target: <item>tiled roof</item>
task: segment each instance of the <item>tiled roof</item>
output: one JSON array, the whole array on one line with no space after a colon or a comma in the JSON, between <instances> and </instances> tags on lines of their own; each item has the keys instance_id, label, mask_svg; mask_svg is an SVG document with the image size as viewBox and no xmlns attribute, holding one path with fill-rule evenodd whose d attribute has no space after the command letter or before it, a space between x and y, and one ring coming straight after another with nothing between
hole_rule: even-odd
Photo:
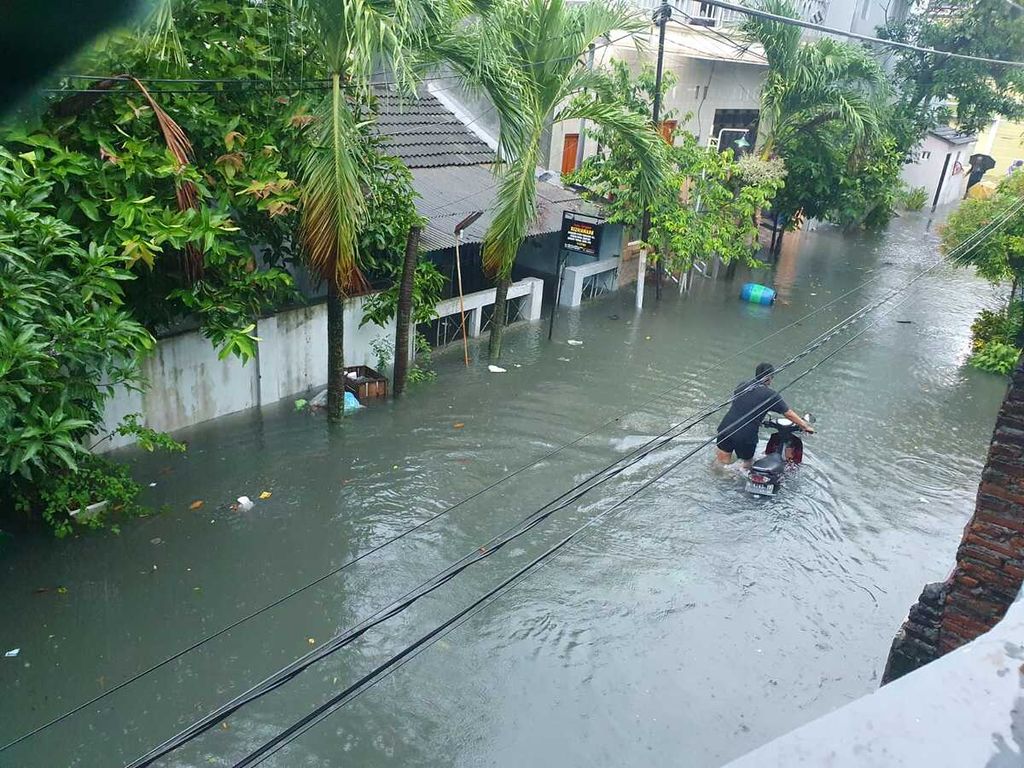
<instances>
[{"instance_id":1,"label":"tiled roof","mask_svg":"<svg viewBox=\"0 0 1024 768\"><path fill-rule=\"evenodd\" d=\"M945 141L950 144L958 146L973 143L977 140L977 135L958 132L954 128L947 126L937 126L929 130L929 133Z\"/></svg>"},{"instance_id":2,"label":"tiled roof","mask_svg":"<svg viewBox=\"0 0 1024 768\"><path fill-rule=\"evenodd\" d=\"M379 132L390 140L384 145L412 170L414 188L419 195L416 204L417 210L429 220L420 238L423 248L428 251L455 247L454 226L473 212L484 211L483 215L463 233L463 243L480 243L493 217L498 181L489 167L496 159L493 151L433 95L422 90L416 99L402 98L393 92L379 90L377 94L379 109L377 123ZM537 179L537 218L529 231L530 235L543 234L560 230L563 209L593 213L594 207L579 199L579 194L550 181L546 176Z\"/></svg>"},{"instance_id":3,"label":"tiled roof","mask_svg":"<svg viewBox=\"0 0 1024 768\"><path fill-rule=\"evenodd\" d=\"M484 211L483 215L465 230L463 237L465 243L480 242L493 218L495 198L497 193L497 179L486 166L453 167L421 168L413 170L414 186L421 198L416 202L419 212L429 220L423 232L421 242L426 251L455 247L454 226L474 211ZM563 210L593 213L595 208L579 198L579 194L547 181L537 179L538 216L528 232L531 236L560 230Z\"/></svg>"},{"instance_id":4,"label":"tiled roof","mask_svg":"<svg viewBox=\"0 0 1024 768\"><path fill-rule=\"evenodd\" d=\"M403 97L392 91L377 90L379 110L377 124L379 132L389 138L385 146L411 169L484 164L494 162L495 157L492 149L428 92L422 89L417 98Z\"/></svg>"}]
</instances>

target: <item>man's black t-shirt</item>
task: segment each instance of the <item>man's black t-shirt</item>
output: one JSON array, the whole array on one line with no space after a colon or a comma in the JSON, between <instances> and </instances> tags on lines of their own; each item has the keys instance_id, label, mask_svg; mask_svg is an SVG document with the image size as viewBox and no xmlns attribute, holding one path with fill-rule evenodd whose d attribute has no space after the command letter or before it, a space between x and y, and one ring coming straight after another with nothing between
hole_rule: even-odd
<instances>
[{"instance_id":1,"label":"man's black t-shirt","mask_svg":"<svg viewBox=\"0 0 1024 768\"><path fill-rule=\"evenodd\" d=\"M734 399L728 412L718 427L718 435L720 440L731 436L733 442L740 443L752 441L756 443L760 423L769 411L783 414L790 409L780 395L765 384L748 381L742 383L734 390Z\"/></svg>"}]
</instances>

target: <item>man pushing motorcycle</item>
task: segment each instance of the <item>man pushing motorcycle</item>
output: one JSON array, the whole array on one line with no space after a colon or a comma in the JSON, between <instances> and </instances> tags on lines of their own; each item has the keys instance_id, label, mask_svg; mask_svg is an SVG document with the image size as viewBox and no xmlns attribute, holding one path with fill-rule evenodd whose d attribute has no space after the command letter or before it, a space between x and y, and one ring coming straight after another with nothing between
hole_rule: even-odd
<instances>
[{"instance_id":1,"label":"man pushing motorcycle","mask_svg":"<svg viewBox=\"0 0 1024 768\"><path fill-rule=\"evenodd\" d=\"M784 415L805 432L813 433L814 429L809 423L790 408L779 394L770 387L774 374L772 363L762 362L756 366L754 379L742 382L734 391L731 407L719 425L717 435L717 462L728 465L734 461L733 456L742 461L744 467L750 469L758 441L760 424L769 411Z\"/></svg>"}]
</instances>

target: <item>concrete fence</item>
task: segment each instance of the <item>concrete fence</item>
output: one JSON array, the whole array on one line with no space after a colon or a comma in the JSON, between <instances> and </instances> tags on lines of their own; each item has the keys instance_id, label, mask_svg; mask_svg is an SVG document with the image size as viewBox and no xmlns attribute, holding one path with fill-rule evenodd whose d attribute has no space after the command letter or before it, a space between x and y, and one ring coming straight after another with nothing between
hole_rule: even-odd
<instances>
[{"instance_id":1,"label":"concrete fence","mask_svg":"<svg viewBox=\"0 0 1024 768\"><path fill-rule=\"evenodd\" d=\"M253 407L267 405L327 385L327 311L324 303L286 311L259 321L255 332L260 339L257 357L244 365L234 357L220 361L212 344L198 332L188 332L159 341L155 352L143 360L142 369L148 385L143 393L119 388L107 405L100 435L110 432L128 413L142 413L144 424L156 430L170 432ZM346 365L376 365L373 343L379 339L394 340L395 321L383 327L370 323L362 327L364 296L346 301L344 345ZM528 296L529 307L521 314L530 321L539 318L543 281L531 278L515 283L509 290L509 297ZM480 309L494 302L494 288L465 296L466 306L479 329ZM115 435L100 442L94 450L101 453L132 443L132 439ZM458 299L440 302L437 310L441 316L458 311Z\"/></svg>"}]
</instances>

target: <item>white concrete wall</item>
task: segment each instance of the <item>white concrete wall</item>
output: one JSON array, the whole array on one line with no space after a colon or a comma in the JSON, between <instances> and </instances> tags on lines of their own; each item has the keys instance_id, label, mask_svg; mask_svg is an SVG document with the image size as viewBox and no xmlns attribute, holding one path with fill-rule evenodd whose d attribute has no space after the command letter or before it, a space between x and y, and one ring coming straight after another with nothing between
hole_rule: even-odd
<instances>
[{"instance_id":1,"label":"white concrete wall","mask_svg":"<svg viewBox=\"0 0 1024 768\"><path fill-rule=\"evenodd\" d=\"M954 202L962 198L966 188L970 156L973 152L973 144L954 146L928 133L914 153L917 161L904 166L901 176L904 182L911 187L924 187L928 192L927 206L931 207L939 182L943 177L943 170L947 153L951 154L937 204L942 205ZM958 161L964 170L958 174L954 174L954 168Z\"/></svg>"},{"instance_id":2,"label":"white concrete wall","mask_svg":"<svg viewBox=\"0 0 1024 768\"><path fill-rule=\"evenodd\" d=\"M1019 597L998 625L972 642L892 682L882 688L769 743L728 764L726 768L869 768L982 767L995 768L1024 765L1022 709L1024 702L1024 604Z\"/></svg>"},{"instance_id":3,"label":"white concrete wall","mask_svg":"<svg viewBox=\"0 0 1024 768\"><path fill-rule=\"evenodd\" d=\"M666 37L665 70L676 75L677 83L666 93L664 110L673 111L679 127L695 135L701 144L706 146L711 136L716 109L759 109L760 91L767 69L765 65L724 60L714 60L687 55L686 51L699 43L690 39L694 36L708 34L707 30L692 31L671 23ZM654 65L656 61L657 41L655 37L640 54L627 42L601 48L595 56L595 69L605 65L613 58L626 62L635 73L646 63ZM579 121L565 121L553 126L549 168L560 170L565 135L579 132ZM591 156L596 148L593 141L586 139L583 156ZM726 30L715 30L728 35Z\"/></svg>"},{"instance_id":4,"label":"white concrete wall","mask_svg":"<svg viewBox=\"0 0 1024 768\"><path fill-rule=\"evenodd\" d=\"M326 303L289 310L259 321L255 333L261 339L257 358L244 365L234 357L219 361L215 347L197 331L161 340L154 353L143 360L142 372L149 385L144 393L119 388L107 405L99 436L111 431L128 413L142 413L144 425L160 431L171 432L215 418L304 393L327 384L327 318ZM372 345L378 338L395 339L395 321L383 327L369 323L361 328L364 297L346 301L344 348L347 365L377 365ZM543 282L533 277L513 284L508 296L531 296L526 315L530 320L539 319ZM467 308L479 312L480 307L494 302L494 289L466 295ZM102 452L130 444L132 439L114 436L99 443L94 450ZM440 314L450 314L452 299L439 303Z\"/></svg>"}]
</instances>

